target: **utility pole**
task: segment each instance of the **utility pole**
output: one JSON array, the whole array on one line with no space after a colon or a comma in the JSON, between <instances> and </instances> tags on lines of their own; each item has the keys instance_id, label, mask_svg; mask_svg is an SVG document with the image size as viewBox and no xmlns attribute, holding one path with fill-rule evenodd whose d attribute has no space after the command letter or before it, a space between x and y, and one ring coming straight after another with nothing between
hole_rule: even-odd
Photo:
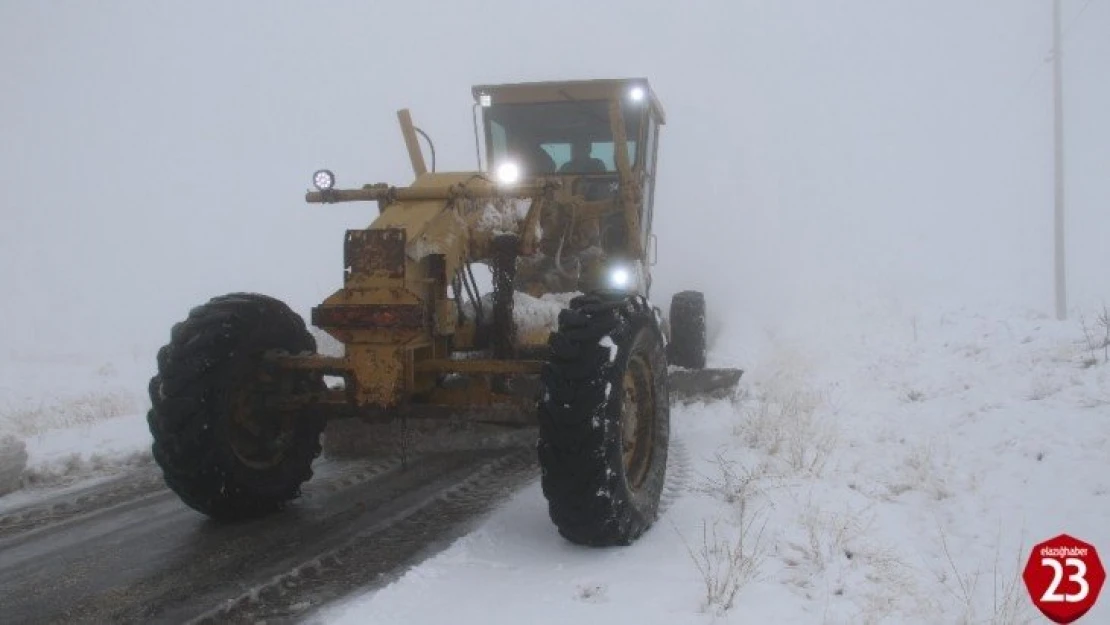
<instances>
[{"instance_id":1,"label":"utility pole","mask_svg":"<svg viewBox=\"0 0 1110 625\"><path fill-rule=\"evenodd\" d=\"M1057 319L1064 320L1067 315L1065 246L1065 208L1064 141L1062 71L1061 8L1062 0L1053 0L1053 69L1055 166L1054 248L1055 306Z\"/></svg>"}]
</instances>

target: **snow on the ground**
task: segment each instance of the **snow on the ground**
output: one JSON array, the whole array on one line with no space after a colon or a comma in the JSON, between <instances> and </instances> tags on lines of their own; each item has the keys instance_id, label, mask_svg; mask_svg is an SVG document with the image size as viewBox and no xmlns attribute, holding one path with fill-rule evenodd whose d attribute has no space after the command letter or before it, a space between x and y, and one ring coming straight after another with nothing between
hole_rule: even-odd
<instances>
[{"instance_id":1,"label":"snow on the ground","mask_svg":"<svg viewBox=\"0 0 1110 625\"><path fill-rule=\"evenodd\" d=\"M149 405L145 392L147 381L154 367L153 354L138 352L94 359L75 355L49 355L29 353L8 353L0 362L0 437L21 442L26 454L26 464L20 477L23 493L16 492L0 499L5 504L43 488L55 488L81 480L107 475L150 461L150 436L145 419L145 411Z\"/></svg>"},{"instance_id":2,"label":"snow on the ground","mask_svg":"<svg viewBox=\"0 0 1110 625\"><path fill-rule=\"evenodd\" d=\"M513 497L477 530L384 588L325 610L318 620L334 624L505 623L629 622L644 623L1042 623L1019 577L1032 544L1065 532L1092 543L1110 558L1110 363L1088 366L1079 325L1021 313L989 314L951 310L905 317L871 316L851 325L820 319L803 333L771 335L765 346L748 350L743 386L736 400L676 407L669 504L656 526L632 547L602 550L573 547L555 533L537 482ZM1082 622L1110 622L1110 599L1104 597Z\"/></svg>"},{"instance_id":3,"label":"snow on the ground","mask_svg":"<svg viewBox=\"0 0 1110 625\"><path fill-rule=\"evenodd\" d=\"M789 333L767 330L760 340L714 354L711 364L739 364L747 370L736 399L675 407L672 461L665 512L653 530L630 548L601 550L578 548L561 539L551 524L537 483L521 491L471 534L383 589L327 609L321 620L332 623L562 623L576 620L657 623L1041 623L1018 576L1032 544L1066 531L1110 552L1110 366L1103 351L1087 349L1077 319L1062 323L1032 314L943 311L838 318L826 313ZM99 360L19 354L0 362L0 433L24 440L29 458L25 481L31 489L0 497L0 509L34 496L37 489L97 478L149 459L145 387L154 363L141 355ZM1110 622L1105 596L1083 622Z\"/></svg>"},{"instance_id":4,"label":"snow on the ground","mask_svg":"<svg viewBox=\"0 0 1110 625\"><path fill-rule=\"evenodd\" d=\"M151 437L144 413L128 414L74 427L52 430L26 439L28 462L25 480L29 485L58 483L68 479L90 476L148 463L152 460L150 455Z\"/></svg>"}]
</instances>

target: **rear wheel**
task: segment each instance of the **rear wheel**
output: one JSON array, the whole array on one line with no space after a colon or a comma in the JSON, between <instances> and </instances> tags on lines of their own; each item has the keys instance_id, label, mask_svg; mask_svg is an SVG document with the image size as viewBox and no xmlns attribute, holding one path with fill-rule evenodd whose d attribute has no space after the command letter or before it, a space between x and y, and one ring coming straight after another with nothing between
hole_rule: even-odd
<instances>
[{"instance_id":1,"label":"rear wheel","mask_svg":"<svg viewBox=\"0 0 1110 625\"><path fill-rule=\"evenodd\" d=\"M539 410L540 437L538 447L542 487L549 504L549 514L562 536L575 543L594 546L629 545L655 522L664 481L669 439L669 402L664 341L653 310L642 297L604 292L576 298L559 316L559 327L550 340L550 358L541 376L543 386Z\"/></svg>"},{"instance_id":2,"label":"rear wheel","mask_svg":"<svg viewBox=\"0 0 1110 625\"><path fill-rule=\"evenodd\" d=\"M300 494L300 486L312 476L311 464L320 452L320 437L325 420L266 409L265 402L285 394L304 393L322 389L322 377L311 373L268 370L261 362L263 354L271 350L292 353L315 352L315 341L300 316L276 299L256 294L233 294L213 299L191 311L186 320L173 326L171 341L158 352L158 373L150 382L151 407L147 420L154 439L152 451L168 485L186 504L213 518L230 520L254 517L278 510Z\"/></svg>"},{"instance_id":3,"label":"rear wheel","mask_svg":"<svg viewBox=\"0 0 1110 625\"><path fill-rule=\"evenodd\" d=\"M684 291L673 295L670 311L670 340L668 344L668 356L670 364L689 369L704 369L706 365L707 341L706 306L704 295L696 291Z\"/></svg>"}]
</instances>

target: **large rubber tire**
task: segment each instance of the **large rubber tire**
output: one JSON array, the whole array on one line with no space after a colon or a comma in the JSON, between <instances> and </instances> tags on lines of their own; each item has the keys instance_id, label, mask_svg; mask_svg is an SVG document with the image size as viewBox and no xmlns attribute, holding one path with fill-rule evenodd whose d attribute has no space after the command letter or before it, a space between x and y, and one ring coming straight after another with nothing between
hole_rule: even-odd
<instances>
[{"instance_id":1,"label":"large rubber tire","mask_svg":"<svg viewBox=\"0 0 1110 625\"><path fill-rule=\"evenodd\" d=\"M191 310L186 320L173 326L170 342L158 351L158 373L151 379L149 391L152 404L147 421L154 440L151 450L167 484L187 505L215 519L231 521L252 518L275 512L300 495L300 486L312 476L312 463L320 453L320 435L326 423L321 418L269 413L258 406L258 398L284 392L309 392L323 388L322 376L304 372L285 372L267 379L259 377L261 356L272 349L292 353L315 352L316 344L301 318L281 301L259 294L239 293L218 297Z\"/></svg>"},{"instance_id":2,"label":"large rubber tire","mask_svg":"<svg viewBox=\"0 0 1110 625\"><path fill-rule=\"evenodd\" d=\"M539 424L538 456L542 472L541 482L551 518L561 535L573 543L591 546L630 545L655 523L666 471L670 422L665 341L653 310L641 296L605 292L576 297L559 316L559 326L549 339L550 355L541 375L542 389L538 408ZM625 408L640 407L638 423L647 428L631 427L622 417ZM626 432L638 442L627 465L624 457ZM634 389L642 401L632 402L626 391Z\"/></svg>"},{"instance_id":3,"label":"large rubber tire","mask_svg":"<svg viewBox=\"0 0 1110 625\"><path fill-rule=\"evenodd\" d=\"M669 316L670 338L668 345L668 357L671 365L697 370L705 368L707 359L707 338L706 303L703 293L695 291L684 291L673 295Z\"/></svg>"}]
</instances>

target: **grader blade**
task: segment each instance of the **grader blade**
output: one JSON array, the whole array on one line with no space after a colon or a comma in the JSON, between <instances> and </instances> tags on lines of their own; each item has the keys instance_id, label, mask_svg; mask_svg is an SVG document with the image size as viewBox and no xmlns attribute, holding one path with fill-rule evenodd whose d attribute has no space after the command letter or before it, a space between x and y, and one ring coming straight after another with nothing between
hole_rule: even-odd
<instances>
[{"instance_id":1,"label":"grader blade","mask_svg":"<svg viewBox=\"0 0 1110 625\"><path fill-rule=\"evenodd\" d=\"M700 399L722 399L731 395L738 385L744 370L724 368L686 369L675 368L669 372L668 377L671 398L689 401L696 401Z\"/></svg>"}]
</instances>

